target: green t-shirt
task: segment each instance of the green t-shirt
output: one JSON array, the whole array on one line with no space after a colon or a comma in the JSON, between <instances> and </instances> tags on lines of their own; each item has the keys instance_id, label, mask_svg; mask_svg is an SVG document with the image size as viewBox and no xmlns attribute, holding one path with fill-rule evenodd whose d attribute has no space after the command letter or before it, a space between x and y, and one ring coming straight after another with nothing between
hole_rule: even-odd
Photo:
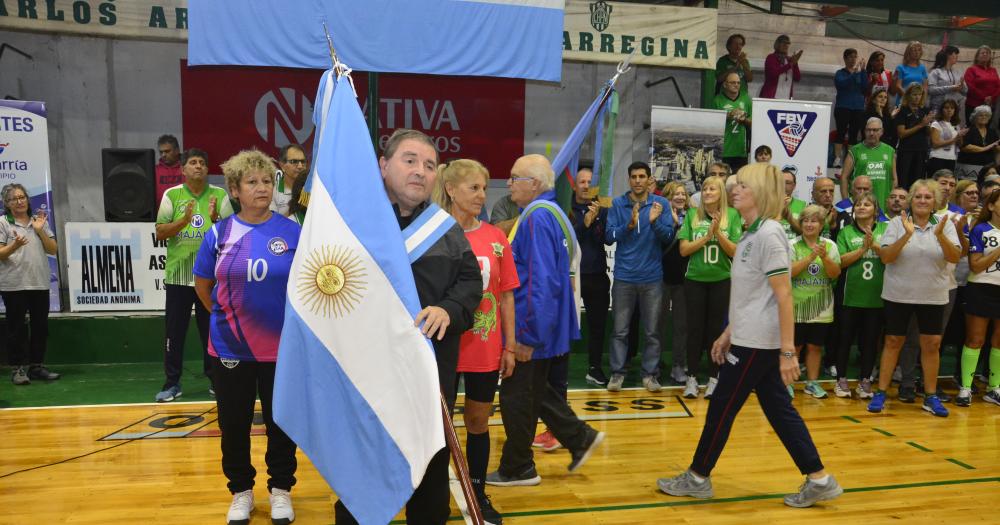
<instances>
[{"instance_id":1,"label":"green t-shirt","mask_svg":"<svg viewBox=\"0 0 1000 525\"><path fill-rule=\"evenodd\" d=\"M870 248L862 257L848 267L841 277L844 281L844 299L843 304L847 306L865 308L880 308L884 306L881 296L885 266L878 255ZM842 255L856 250L862 246L864 241L864 233L852 224L842 229L837 238L838 250ZM873 231L873 245L879 245L882 237L887 228L887 222L876 222Z\"/></svg>"},{"instance_id":2,"label":"green t-shirt","mask_svg":"<svg viewBox=\"0 0 1000 525\"><path fill-rule=\"evenodd\" d=\"M156 223L161 224L171 223L183 217L189 202L193 200L195 204L190 222L176 235L167 240L167 254L164 283L174 285L194 286L193 266L195 258L205 235L213 225L209 214L211 197L216 197L219 218L225 218L233 213L233 209L225 189L208 184L200 196L195 197L184 183L168 189L164 193L159 208Z\"/></svg>"},{"instance_id":3,"label":"green t-shirt","mask_svg":"<svg viewBox=\"0 0 1000 525\"><path fill-rule=\"evenodd\" d=\"M792 198L788 206L790 215L798 222L801 213L807 205L805 201L792 197ZM782 218L780 222L786 234L790 242L800 235L793 230L790 222Z\"/></svg>"},{"instance_id":4,"label":"green t-shirt","mask_svg":"<svg viewBox=\"0 0 1000 525\"><path fill-rule=\"evenodd\" d=\"M854 169L848 182L851 183L856 176L868 176L872 183L872 191L879 203L881 209L886 209L887 199L893 188L893 162L895 151L893 147L881 142L874 148L870 148L862 142L851 147L850 151L854 159Z\"/></svg>"},{"instance_id":5,"label":"green t-shirt","mask_svg":"<svg viewBox=\"0 0 1000 525\"><path fill-rule=\"evenodd\" d=\"M712 239L699 250L689 256L685 278L700 282L717 282L730 278L731 260L725 253L717 240ZM701 220L696 227L693 223L697 216L697 211L692 209L685 217L677 238L689 241L694 241L707 235L711 225L711 220ZM742 232L742 221L738 212L732 208L727 208L726 212L727 222L724 229L720 223L719 234L725 236L734 243L738 243Z\"/></svg>"},{"instance_id":6,"label":"green t-shirt","mask_svg":"<svg viewBox=\"0 0 1000 525\"><path fill-rule=\"evenodd\" d=\"M791 276L794 311L794 322L799 323L829 323L833 322L834 306L833 280L826 275L825 263L817 256L801 273ZM812 250L800 236L794 241L792 263L796 262L811 254ZM821 237L819 241L825 243L828 258L839 265L840 258L836 244L832 241Z\"/></svg>"},{"instance_id":7,"label":"green t-shirt","mask_svg":"<svg viewBox=\"0 0 1000 525\"><path fill-rule=\"evenodd\" d=\"M723 157L748 157L747 138L747 125L730 118L727 114L726 127L724 134ZM751 100L747 93L742 91L735 100L731 100L723 93L717 94L714 99L714 109L723 110L729 112L733 110L741 110L749 117L751 113Z\"/></svg>"},{"instance_id":8,"label":"green t-shirt","mask_svg":"<svg viewBox=\"0 0 1000 525\"><path fill-rule=\"evenodd\" d=\"M748 89L748 86L743 69L739 67L739 63L731 58L727 54L722 56L717 60L716 69L716 83L721 84L726 73L731 70L737 73L741 82L740 93L747 93Z\"/></svg>"}]
</instances>

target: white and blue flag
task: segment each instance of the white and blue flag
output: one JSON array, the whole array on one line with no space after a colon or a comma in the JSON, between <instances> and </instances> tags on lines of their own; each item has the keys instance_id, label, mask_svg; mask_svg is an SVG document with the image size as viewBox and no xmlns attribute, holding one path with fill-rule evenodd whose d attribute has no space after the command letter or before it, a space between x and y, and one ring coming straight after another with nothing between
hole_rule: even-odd
<instances>
[{"instance_id":1,"label":"white and blue flag","mask_svg":"<svg viewBox=\"0 0 1000 525\"><path fill-rule=\"evenodd\" d=\"M430 458L445 445L437 372L433 348L413 323L420 306L400 227L387 198L368 131L348 75L338 77L332 69L324 74L317 97L317 112L323 120L314 157L309 205L288 283L288 297L278 357L273 403L274 420L300 446L360 524L386 524L400 511L422 479Z\"/></svg>"},{"instance_id":2,"label":"white and blue flag","mask_svg":"<svg viewBox=\"0 0 1000 525\"><path fill-rule=\"evenodd\" d=\"M326 23L341 60L362 71L505 77L559 82L561 74L563 39L564 0L191 0L189 4L188 63L192 65L237 65L312 68L329 67L328 46L322 23Z\"/></svg>"}]
</instances>

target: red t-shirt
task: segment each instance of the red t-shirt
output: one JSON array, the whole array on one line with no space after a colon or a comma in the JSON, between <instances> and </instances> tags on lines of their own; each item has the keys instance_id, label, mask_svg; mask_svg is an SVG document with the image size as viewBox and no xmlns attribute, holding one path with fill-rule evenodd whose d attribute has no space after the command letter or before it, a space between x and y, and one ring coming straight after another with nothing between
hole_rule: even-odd
<instances>
[{"instance_id":1,"label":"red t-shirt","mask_svg":"<svg viewBox=\"0 0 1000 525\"><path fill-rule=\"evenodd\" d=\"M482 221L479 227L465 234L479 263L483 278L483 298L474 315L474 326L462 335L457 370L459 372L490 372L498 370L502 352L503 342L500 311L500 297L502 292L513 290L520 285L510 245L506 236L499 228Z\"/></svg>"}]
</instances>

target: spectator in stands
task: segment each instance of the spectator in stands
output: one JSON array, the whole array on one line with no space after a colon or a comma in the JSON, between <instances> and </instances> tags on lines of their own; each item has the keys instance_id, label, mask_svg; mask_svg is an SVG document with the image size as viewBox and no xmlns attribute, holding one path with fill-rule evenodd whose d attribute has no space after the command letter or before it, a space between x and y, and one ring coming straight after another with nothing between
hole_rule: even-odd
<instances>
[{"instance_id":1,"label":"spectator in stands","mask_svg":"<svg viewBox=\"0 0 1000 525\"><path fill-rule=\"evenodd\" d=\"M956 185L954 194L952 198L952 203L962 209L964 213L968 214L970 213L974 216L978 215L980 203L980 192L975 180L959 180Z\"/></svg>"},{"instance_id":2,"label":"spectator in stands","mask_svg":"<svg viewBox=\"0 0 1000 525\"><path fill-rule=\"evenodd\" d=\"M670 319L671 328L672 356L671 378L675 383L684 384L687 380L687 364L688 330L689 322L684 291L684 276L688 267L688 257L681 256L679 235L675 235L673 239L665 245L663 258L664 278L664 311ZM677 182L670 182L664 189L664 195L670 201L673 223L679 225L684 223L691 207L684 184Z\"/></svg>"},{"instance_id":3,"label":"spectator in stands","mask_svg":"<svg viewBox=\"0 0 1000 525\"><path fill-rule=\"evenodd\" d=\"M978 48L972 65L965 70L964 79L968 91L965 107L967 124L971 127L974 117L970 118L973 112L977 110L979 106L985 105L993 112L1000 94L1000 77L992 64L992 50L989 46L983 45Z\"/></svg>"},{"instance_id":4,"label":"spectator in stands","mask_svg":"<svg viewBox=\"0 0 1000 525\"><path fill-rule=\"evenodd\" d=\"M518 206L512 200L510 193L504 196L495 202L490 214L489 222L503 231L509 234L520 213Z\"/></svg>"},{"instance_id":5,"label":"spectator in stands","mask_svg":"<svg viewBox=\"0 0 1000 525\"><path fill-rule=\"evenodd\" d=\"M835 187L835 183L828 177L823 176L816 179L813 184L812 195L812 203L820 206L824 209L826 213L821 231L820 236L830 240L834 237L831 230L836 224L838 210L834 207Z\"/></svg>"},{"instance_id":6,"label":"spectator in stands","mask_svg":"<svg viewBox=\"0 0 1000 525\"><path fill-rule=\"evenodd\" d=\"M307 177L303 176L296 179L291 190L291 197L288 209L288 217L300 225L304 225L305 216L307 209L307 204L302 203L302 195Z\"/></svg>"},{"instance_id":7,"label":"spectator in stands","mask_svg":"<svg viewBox=\"0 0 1000 525\"><path fill-rule=\"evenodd\" d=\"M856 49L848 48L843 53L844 68L839 69L834 75L834 84L836 88L836 95L834 107L834 116L838 140L836 144L835 161L839 167L843 155L842 150L844 144L852 146L858 143L858 138L864 125L865 95L867 91L867 75L864 69L865 65L864 60L858 60L858 53Z\"/></svg>"},{"instance_id":8,"label":"spectator in stands","mask_svg":"<svg viewBox=\"0 0 1000 525\"><path fill-rule=\"evenodd\" d=\"M799 220L801 212L808 204L804 201L794 197L794 191L797 185L797 168L792 165L787 165L782 168L782 175L784 179L785 197L785 204L782 210L782 216L780 221L789 240L795 239L800 233L800 227Z\"/></svg>"},{"instance_id":9,"label":"spectator in stands","mask_svg":"<svg viewBox=\"0 0 1000 525\"><path fill-rule=\"evenodd\" d=\"M877 117L870 117L865 124L864 131L864 141L850 148L841 173L841 195L848 199L848 188L856 177L865 176L870 180L871 190L875 193L880 208L885 207L889 193L897 184L897 157L894 148L881 141L883 129L881 120ZM885 96L883 92L876 96Z\"/></svg>"},{"instance_id":10,"label":"spectator in stands","mask_svg":"<svg viewBox=\"0 0 1000 525\"><path fill-rule=\"evenodd\" d=\"M960 119L956 102L952 99L945 99L940 105L935 116L935 120L931 123L929 134L931 147L926 165L926 173L932 173L944 169L953 171L956 165L957 153L964 136L968 133L968 128L959 128Z\"/></svg>"},{"instance_id":11,"label":"spectator in stands","mask_svg":"<svg viewBox=\"0 0 1000 525\"><path fill-rule=\"evenodd\" d=\"M898 107L889 105L889 94L885 89L877 88L869 99L864 117L866 124L872 118L878 118L881 122L883 130L881 136L880 141L890 146L895 150L898 144L898 135L896 134L895 119L899 111Z\"/></svg>"},{"instance_id":12,"label":"spectator in stands","mask_svg":"<svg viewBox=\"0 0 1000 525\"><path fill-rule=\"evenodd\" d=\"M722 177L725 181L733 174L730 166L724 162L714 162L709 167L706 174L706 178L713 176ZM690 207L696 207L700 206L701 198L701 192L699 191L690 196Z\"/></svg>"},{"instance_id":13,"label":"spectator in stands","mask_svg":"<svg viewBox=\"0 0 1000 525\"><path fill-rule=\"evenodd\" d=\"M596 193L597 188L591 188L593 175L592 168L582 166L576 174L572 210L570 216L582 253L580 269L581 293L586 313L588 333L588 353L589 363L586 381L596 386L605 386L608 380L603 370L603 359L606 324L610 303L610 280L607 273L607 259L604 242L608 210L600 206Z\"/></svg>"},{"instance_id":14,"label":"spectator in stands","mask_svg":"<svg viewBox=\"0 0 1000 525\"><path fill-rule=\"evenodd\" d=\"M48 256L57 254L57 244L45 210L33 210L25 187L17 182L5 185L1 191L5 213L4 220L0 221L0 291L6 310L8 362L12 367L11 381L15 385L29 385L31 380L55 380L60 378L60 374L50 371L44 364L47 342L51 271ZM25 321L25 315L30 315L30 326Z\"/></svg>"},{"instance_id":15,"label":"spectator in stands","mask_svg":"<svg viewBox=\"0 0 1000 525\"><path fill-rule=\"evenodd\" d=\"M755 149L754 154L755 162L769 163L772 158L772 151L770 147L766 145L760 145Z\"/></svg>"},{"instance_id":16,"label":"spectator in stands","mask_svg":"<svg viewBox=\"0 0 1000 525\"><path fill-rule=\"evenodd\" d=\"M968 120L969 124L968 132L964 137L957 159L958 164L962 164L959 174L961 178L970 178L985 166L994 164L996 152L1000 152L1000 138L994 128L989 125L992 117L992 111L988 105L981 105L973 110Z\"/></svg>"},{"instance_id":17,"label":"spectator in stands","mask_svg":"<svg viewBox=\"0 0 1000 525\"><path fill-rule=\"evenodd\" d=\"M790 38L786 35L781 35L774 41L774 52L765 58L765 79L759 93L760 98L783 99L793 99L794 83L802 80L798 62L804 52L800 50L789 56Z\"/></svg>"},{"instance_id":18,"label":"spectator in stands","mask_svg":"<svg viewBox=\"0 0 1000 525\"><path fill-rule=\"evenodd\" d=\"M905 93L907 89L910 85L915 83L919 85L922 89L921 93L926 95L928 86L928 73L925 66L920 62L923 55L923 49L920 42L912 41L906 48L903 55L903 62L897 66L894 73L895 91L897 95L897 105L904 106L907 104ZM926 100L922 98L921 107L926 106Z\"/></svg>"},{"instance_id":19,"label":"spectator in stands","mask_svg":"<svg viewBox=\"0 0 1000 525\"><path fill-rule=\"evenodd\" d=\"M748 152L748 142L751 125L751 101L749 95L740 88L740 76L734 71L730 71L724 75L721 92L715 96L713 101L715 109L726 111L726 125L723 146L722 160L732 168L737 170L747 164Z\"/></svg>"},{"instance_id":20,"label":"spectator in stands","mask_svg":"<svg viewBox=\"0 0 1000 525\"><path fill-rule=\"evenodd\" d=\"M219 427L222 435L222 467L233 497L227 517L228 524L248 519L254 507L253 485L256 472L252 465L250 432L254 417L256 400L259 394L267 438L268 489L271 508L271 518L274 523L291 523L295 519L289 492L296 481L296 444L273 422L271 405L280 333L283 322L287 284L301 228L295 222L270 211L275 176L272 159L255 149L239 152L222 165L228 189L240 205L240 212L209 228L194 260L195 289L202 306L212 312L208 352L212 359L213 381L216 388ZM258 275L243 259L266 269ZM238 287L240 294L220 293Z\"/></svg>"},{"instance_id":21,"label":"spectator in stands","mask_svg":"<svg viewBox=\"0 0 1000 525\"><path fill-rule=\"evenodd\" d=\"M955 74L953 67L958 60L959 50L956 46L947 45L936 54L935 62L928 76L928 85L930 110L940 110L942 103L946 100L951 100L956 104L956 108L961 106L964 100L967 89L964 78Z\"/></svg>"},{"instance_id":22,"label":"spectator in stands","mask_svg":"<svg viewBox=\"0 0 1000 525\"><path fill-rule=\"evenodd\" d=\"M162 195L167 189L183 182L182 166L180 162L181 152L177 138L169 134L164 134L159 137L157 141L157 147L159 155L159 159L155 169L156 202L160 202Z\"/></svg>"},{"instance_id":23,"label":"spectator in stands","mask_svg":"<svg viewBox=\"0 0 1000 525\"><path fill-rule=\"evenodd\" d=\"M925 394L923 409L937 416L945 418L948 414L937 395L937 376L939 365L939 349L943 332L944 309L949 301L949 279L948 263L956 264L961 256L961 245L955 225L949 220L940 220L933 214L940 199L940 190L934 181L922 179L914 182L908 195L910 213L905 212L891 220L882 240L881 259L886 265L882 295L886 313L885 343L880 366L879 387L868 407L869 412L882 412L886 401L886 394L912 317L916 317L919 334Z\"/></svg>"},{"instance_id":24,"label":"spectator in stands","mask_svg":"<svg viewBox=\"0 0 1000 525\"><path fill-rule=\"evenodd\" d=\"M292 198L292 189L298 179L305 179L307 175L307 159L303 148L297 144L290 144L280 148L278 160L280 169L276 172L275 177L274 193L271 206L272 210L283 216L290 216L289 205Z\"/></svg>"},{"instance_id":25,"label":"spectator in stands","mask_svg":"<svg viewBox=\"0 0 1000 525\"><path fill-rule=\"evenodd\" d=\"M198 299L194 286L195 280L192 272L198 251L204 237L216 222L233 214L233 209L225 189L207 183L208 169L207 153L192 147L183 156L184 183L168 189L160 202L156 224L156 240L167 240L167 256L164 280L166 298L165 311L165 359L164 364L166 379L161 391L154 397L157 402L171 402L182 395L180 380L183 369L185 341L193 306L202 348L204 373L211 380L211 358L208 352L209 312ZM210 387L210 394L214 393L214 387Z\"/></svg>"},{"instance_id":26,"label":"spectator in stands","mask_svg":"<svg viewBox=\"0 0 1000 525\"><path fill-rule=\"evenodd\" d=\"M609 391L615 392L621 390L628 364L626 359L630 321L634 310L638 306L645 333L645 342L642 358L643 387L652 392L658 392L661 388L658 378L661 348L658 323L662 306L662 256L661 243L671 241L675 230L669 203L662 197L650 194L648 180L652 173L646 163L639 161L628 166L630 191L615 199L609 212L605 241L607 245L616 244L612 301L613 332L610 357L612 375L607 386Z\"/></svg>"},{"instance_id":27,"label":"spectator in stands","mask_svg":"<svg viewBox=\"0 0 1000 525\"><path fill-rule=\"evenodd\" d=\"M912 183L924 177L926 160L929 148L927 129L935 118L924 106L925 90L921 84L914 82L907 85L903 98L904 102L895 121L896 130L899 137L899 145L897 149L897 167L898 183L905 188L909 188Z\"/></svg>"},{"instance_id":28,"label":"spectator in stands","mask_svg":"<svg viewBox=\"0 0 1000 525\"><path fill-rule=\"evenodd\" d=\"M743 50L746 43L744 36L738 33L730 35L727 39L726 44L727 55L723 55L717 60L716 69L716 93L720 92L720 88L729 72L735 72L739 76L740 86L739 88L741 93L747 93L748 85L753 79L753 73L746 54Z\"/></svg>"},{"instance_id":29,"label":"spectator in stands","mask_svg":"<svg viewBox=\"0 0 1000 525\"><path fill-rule=\"evenodd\" d=\"M885 211L885 215L890 220L901 215L901 214L906 207L908 198L908 191L904 188L897 186L891 191L887 200L887 205Z\"/></svg>"},{"instance_id":30,"label":"spectator in stands","mask_svg":"<svg viewBox=\"0 0 1000 525\"><path fill-rule=\"evenodd\" d=\"M894 89L893 74L884 67L885 55L882 51L875 51L870 54L865 70L868 76L868 82L869 90L866 99L866 103L879 91L884 91L888 92Z\"/></svg>"}]
</instances>

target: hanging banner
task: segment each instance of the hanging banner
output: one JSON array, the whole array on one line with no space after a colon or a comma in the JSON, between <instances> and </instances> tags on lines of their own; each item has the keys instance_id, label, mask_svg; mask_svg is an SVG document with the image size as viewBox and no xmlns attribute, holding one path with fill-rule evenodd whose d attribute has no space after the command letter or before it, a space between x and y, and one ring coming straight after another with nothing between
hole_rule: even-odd
<instances>
[{"instance_id":1,"label":"hanging banner","mask_svg":"<svg viewBox=\"0 0 1000 525\"><path fill-rule=\"evenodd\" d=\"M0 186L14 183L21 184L27 191L32 212L42 211L46 213L49 226L59 239L51 198L49 143L47 129L47 112L44 102L0 100ZM59 294L58 265L56 256L49 256L50 278L50 311L59 311L61 306Z\"/></svg>"},{"instance_id":2,"label":"hanging banner","mask_svg":"<svg viewBox=\"0 0 1000 525\"><path fill-rule=\"evenodd\" d=\"M771 163L782 169L791 166L796 174L797 182L794 197L811 203L812 186L817 177L827 176L827 168L831 106L830 102L823 102L754 98L752 104L751 154L761 145L767 145L772 151Z\"/></svg>"},{"instance_id":3,"label":"hanging banner","mask_svg":"<svg viewBox=\"0 0 1000 525\"><path fill-rule=\"evenodd\" d=\"M322 71L297 69L269 68L188 67L181 62L181 87L184 146L204 149L208 153L210 173L220 173L219 164L243 149L255 147L270 155L277 155L278 149L290 143L303 144L309 156L313 141L313 101ZM463 158L475 159L485 164L493 178L507 179L512 161L524 153L525 81L518 79L389 74L379 74L379 151L396 128L410 128L422 131L433 139L441 161ZM359 104L367 108L367 75L356 72L353 76Z\"/></svg>"},{"instance_id":4,"label":"hanging banner","mask_svg":"<svg viewBox=\"0 0 1000 525\"><path fill-rule=\"evenodd\" d=\"M714 69L716 60L717 23L717 9L668 6L585 0L566 0L563 39L563 59L617 63L636 50L631 62L637 64L704 69Z\"/></svg>"},{"instance_id":5,"label":"hanging banner","mask_svg":"<svg viewBox=\"0 0 1000 525\"><path fill-rule=\"evenodd\" d=\"M154 223L82 223L68 222L65 226L66 237L69 303L71 311L163 310L165 306L165 292L162 280L166 261L166 241L156 241Z\"/></svg>"},{"instance_id":6,"label":"hanging banner","mask_svg":"<svg viewBox=\"0 0 1000 525\"><path fill-rule=\"evenodd\" d=\"M689 195L699 191L710 165L715 162L721 160L726 121L726 111L678 107L652 106L651 117L651 137L652 141L650 166L657 181L675 181L683 183Z\"/></svg>"},{"instance_id":7,"label":"hanging banner","mask_svg":"<svg viewBox=\"0 0 1000 525\"><path fill-rule=\"evenodd\" d=\"M186 41L188 33L188 0L67 0L0 0L0 28L55 33L65 33L122 38L139 38L151 40Z\"/></svg>"}]
</instances>

